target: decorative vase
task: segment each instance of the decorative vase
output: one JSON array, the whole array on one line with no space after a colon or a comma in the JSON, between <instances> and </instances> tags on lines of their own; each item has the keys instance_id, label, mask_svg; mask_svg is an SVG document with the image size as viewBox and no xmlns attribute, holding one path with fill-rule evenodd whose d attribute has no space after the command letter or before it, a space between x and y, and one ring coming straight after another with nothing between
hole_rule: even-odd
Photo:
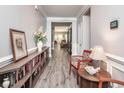
<instances>
[{"instance_id":1,"label":"decorative vase","mask_svg":"<svg viewBox=\"0 0 124 93\"><path fill-rule=\"evenodd\" d=\"M37 42L38 53L39 52L43 51L42 50L43 43L41 41Z\"/></svg>"},{"instance_id":2,"label":"decorative vase","mask_svg":"<svg viewBox=\"0 0 124 93\"><path fill-rule=\"evenodd\" d=\"M8 88L10 84L9 78L4 78L3 84L2 84L4 88Z\"/></svg>"}]
</instances>

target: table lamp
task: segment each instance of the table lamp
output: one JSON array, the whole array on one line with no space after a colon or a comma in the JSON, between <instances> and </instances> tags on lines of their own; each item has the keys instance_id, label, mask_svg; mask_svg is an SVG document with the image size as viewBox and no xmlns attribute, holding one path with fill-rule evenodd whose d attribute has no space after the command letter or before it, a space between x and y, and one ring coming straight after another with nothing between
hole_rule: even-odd
<instances>
[{"instance_id":1,"label":"table lamp","mask_svg":"<svg viewBox=\"0 0 124 93\"><path fill-rule=\"evenodd\" d=\"M95 46L92 50L92 52L89 57L93 59L93 64L95 68L98 67L100 67L100 61L102 61L106 59L105 53L104 52L103 47L99 46Z\"/></svg>"}]
</instances>

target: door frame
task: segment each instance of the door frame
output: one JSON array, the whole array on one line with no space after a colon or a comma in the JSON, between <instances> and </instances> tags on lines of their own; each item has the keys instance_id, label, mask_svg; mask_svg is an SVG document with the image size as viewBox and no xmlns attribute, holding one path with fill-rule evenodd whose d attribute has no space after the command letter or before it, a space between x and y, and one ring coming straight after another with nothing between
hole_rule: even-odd
<instances>
[{"instance_id":1,"label":"door frame","mask_svg":"<svg viewBox=\"0 0 124 93\"><path fill-rule=\"evenodd\" d=\"M84 27L82 26L84 25L83 22L84 19L82 18L85 16L89 16L89 40L88 38L89 44L89 49L91 46L91 23L90 16L92 16L87 14L90 13L91 15L91 6L90 8L89 6L85 8L82 12L78 18L77 22L78 20L77 29L77 46L78 44L77 50L78 54L81 54L82 51L81 50L85 49L83 48L83 44L84 40L83 42L84 38L83 40L84 37L83 36L84 32L83 31ZM83 49L78 49L81 48ZM81 34L82 34L81 36L80 34ZM80 36L79 38L79 34ZM82 41L82 45L81 43ZM83 32L81 32L81 31L82 31ZM79 40L80 39L82 40ZM81 44L81 45L80 46L80 44Z\"/></svg>"},{"instance_id":2,"label":"door frame","mask_svg":"<svg viewBox=\"0 0 124 93\"><path fill-rule=\"evenodd\" d=\"M88 16L89 18L89 48L91 48L91 7L89 7L85 10L84 15L84 16Z\"/></svg>"},{"instance_id":3,"label":"door frame","mask_svg":"<svg viewBox=\"0 0 124 93\"><path fill-rule=\"evenodd\" d=\"M47 40L47 45L50 49L49 50L50 55L49 53L50 58L52 56L51 53L51 47L52 49L51 44L52 31L51 30L52 22L71 22L72 24L72 55L76 55L77 53L77 46L76 41L77 43L76 39L77 37L76 33L77 29L77 18L71 17L73 18L60 17L62 18L54 17L48 17L47 20L47 32L46 30L47 34L47 38L48 42ZM74 37L74 38L73 39L73 37Z\"/></svg>"}]
</instances>

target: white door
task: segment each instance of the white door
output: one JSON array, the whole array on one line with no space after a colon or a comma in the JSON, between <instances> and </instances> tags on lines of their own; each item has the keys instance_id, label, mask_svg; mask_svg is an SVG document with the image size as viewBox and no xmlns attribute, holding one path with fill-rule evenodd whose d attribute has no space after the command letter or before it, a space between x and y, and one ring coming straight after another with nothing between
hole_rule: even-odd
<instances>
[{"instance_id":1,"label":"white door","mask_svg":"<svg viewBox=\"0 0 124 93\"><path fill-rule=\"evenodd\" d=\"M78 24L78 31L77 35L78 33L77 37L78 41L77 39L78 43L77 41L78 45L77 49L78 53L78 54L82 54L82 51L86 49L89 49L90 40L89 42L90 38L89 40L90 36L90 30L89 32L90 28L90 16L84 16L86 15L82 16L83 17L79 19Z\"/></svg>"},{"instance_id":2,"label":"white door","mask_svg":"<svg viewBox=\"0 0 124 93\"><path fill-rule=\"evenodd\" d=\"M82 18L83 22L82 26L83 30L82 28L83 32L82 30L83 34L83 42L82 40L83 46L82 44L83 48L82 46L83 50L85 49L89 49L90 39L89 40L90 36L90 16L85 16L85 14Z\"/></svg>"},{"instance_id":3,"label":"white door","mask_svg":"<svg viewBox=\"0 0 124 93\"><path fill-rule=\"evenodd\" d=\"M82 30L83 32L82 27L82 17L79 21L78 26L78 38L77 36L78 41L78 45L77 50L78 48L78 54L82 54L82 49L83 41L82 43L83 39L83 34Z\"/></svg>"}]
</instances>

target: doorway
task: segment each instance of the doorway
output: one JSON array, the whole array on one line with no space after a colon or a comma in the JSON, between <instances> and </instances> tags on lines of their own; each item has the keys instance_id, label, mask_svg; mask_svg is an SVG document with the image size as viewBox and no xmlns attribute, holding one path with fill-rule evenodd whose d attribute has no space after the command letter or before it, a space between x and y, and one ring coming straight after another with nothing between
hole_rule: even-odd
<instances>
[{"instance_id":1,"label":"doorway","mask_svg":"<svg viewBox=\"0 0 124 93\"><path fill-rule=\"evenodd\" d=\"M91 44L90 39L91 35L89 34L91 33L90 30L90 8L86 9L85 13L82 14L78 19L78 26L77 24L78 27L77 36L78 50L77 48L78 54L82 54L82 50L87 49L91 48L90 47L90 42Z\"/></svg>"},{"instance_id":2,"label":"doorway","mask_svg":"<svg viewBox=\"0 0 124 93\"><path fill-rule=\"evenodd\" d=\"M84 43L84 49L89 49L91 46L91 9L89 7L84 14L83 18L84 22L84 27L83 25L84 29L83 28L84 32L83 34L85 35L83 35Z\"/></svg>"},{"instance_id":3,"label":"doorway","mask_svg":"<svg viewBox=\"0 0 124 93\"><path fill-rule=\"evenodd\" d=\"M57 49L55 48L66 49L69 53L70 54L71 54L71 50L72 44L71 45L72 41L72 26L71 28L72 22L52 22L51 25L52 32L51 35L52 33L51 38L51 46L52 50Z\"/></svg>"}]
</instances>

